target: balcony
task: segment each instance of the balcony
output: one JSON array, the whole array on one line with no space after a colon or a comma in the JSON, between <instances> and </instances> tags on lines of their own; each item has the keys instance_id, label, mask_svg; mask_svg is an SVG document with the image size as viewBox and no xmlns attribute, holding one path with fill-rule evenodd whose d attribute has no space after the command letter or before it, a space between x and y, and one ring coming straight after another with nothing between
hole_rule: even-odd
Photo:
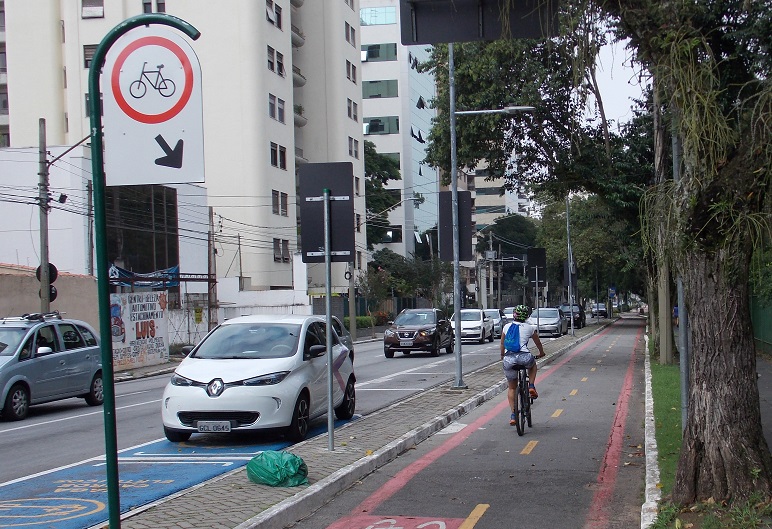
<instances>
[{"instance_id":1,"label":"balcony","mask_svg":"<svg viewBox=\"0 0 772 529\"><path fill-rule=\"evenodd\" d=\"M304 157L304 154L302 148L296 147L295 148L295 161L296 165L305 164L309 162L307 158Z\"/></svg>"},{"instance_id":2,"label":"balcony","mask_svg":"<svg viewBox=\"0 0 772 529\"><path fill-rule=\"evenodd\" d=\"M305 37L303 33L300 28L293 24L291 24L291 41L293 46L297 48L302 47L305 42Z\"/></svg>"},{"instance_id":3,"label":"balcony","mask_svg":"<svg viewBox=\"0 0 772 529\"><path fill-rule=\"evenodd\" d=\"M297 127L303 127L307 124L308 120L303 114L303 109L302 105L294 105L294 125Z\"/></svg>"},{"instance_id":4,"label":"balcony","mask_svg":"<svg viewBox=\"0 0 772 529\"><path fill-rule=\"evenodd\" d=\"M307 80L303 75L298 67L294 66L292 67L293 79L293 85L296 87L300 87L305 86Z\"/></svg>"},{"instance_id":5,"label":"balcony","mask_svg":"<svg viewBox=\"0 0 772 529\"><path fill-rule=\"evenodd\" d=\"M304 0L291 0L291 5L297 8L302 7Z\"/></svg>"}]
</instances>

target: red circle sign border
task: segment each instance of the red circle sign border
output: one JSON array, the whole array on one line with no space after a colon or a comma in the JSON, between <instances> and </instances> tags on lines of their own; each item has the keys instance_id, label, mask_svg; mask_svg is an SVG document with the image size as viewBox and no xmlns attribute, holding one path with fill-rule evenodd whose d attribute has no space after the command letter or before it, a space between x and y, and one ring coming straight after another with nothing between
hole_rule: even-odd
<instances>
[{"instance_id":1,"label":"red circle sign border","mask_svg":"<svg viewBox=\"0 0 772 529\"><path fill-rule=\"evenodd\" d=\"M111 78L111 86L116 102L126 115L138 122L149 124L158 124L169 120L176 116L186 105L190 98L193 88L193 76L192 67L185 52L175 43L165 38L157 36L148 36L136 40L128 44L119 54L113 67ZM158 114L144 114L132 108L125 99L120 89L119 79L121 68L129 55L141 47L149 45L157 45L168 49L181 61L185 75L185 85L182 95L175 105L168 110Z\"/></svg>"}]
</instances>

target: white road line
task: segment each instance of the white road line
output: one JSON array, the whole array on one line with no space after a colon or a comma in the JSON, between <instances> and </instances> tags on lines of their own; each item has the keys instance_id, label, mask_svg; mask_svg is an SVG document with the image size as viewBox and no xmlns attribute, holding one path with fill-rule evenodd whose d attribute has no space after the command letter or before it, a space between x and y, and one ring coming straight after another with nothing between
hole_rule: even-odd
<instances>
[{"instance_id":1,"label":"white road line","mask_svg":"<svg viewBox=\"0 0 772 529\"><path fill-rule=\"evenodd\" d=\"M427 388L361 388L357 387L355 391L425 391Z\"/></svg>"},{"instance_id":2,"label":"white road line","mask_svg":"<svg viewBox=\"0 0 772 529\"><path fill-rule=\"evenodd\" d=\"M0 435L10 432L41 426L87 417L95 415L103 415L103 411L101 410L63 418L50 420L38 423L25 425L7 429L0 432ZM124 406L116 407L116 411L144 405L161 403L161 399L149 401Z\"/></svg>"}]
</instances>

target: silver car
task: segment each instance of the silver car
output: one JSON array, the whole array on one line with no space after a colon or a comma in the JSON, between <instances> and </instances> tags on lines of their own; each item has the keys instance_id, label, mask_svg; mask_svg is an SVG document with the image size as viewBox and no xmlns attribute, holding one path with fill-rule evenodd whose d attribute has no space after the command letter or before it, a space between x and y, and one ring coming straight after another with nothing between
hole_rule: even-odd
<instances>
[{"instance_id":1,"label":"silver car","mask_svg":"<svg viewBox=\"0 0 772 529\"><path fill-rule=\"evenodd\" d=\"M533 311L527 320L527 323L538 327L538 333L541 335L549 334L555 336L561 336L568 333L569 320L559 308L540 308Z\"/></svg>"},{"instance_id":2,"label":"silver car","mask_svg":"<svg viewBox=\"0 0 772 529\"><path fill-rule=\"evenodd\" d=\"M23 420L27 415L31 405L74 397L84 398L87 404L95 406L103 404L103 389L101 355L97 334L87 323L77 320L63 319L58 312L44 314L28 314L18 317L0 319L0 392L3 420Z\"/></svg>"},{"instance_id":3,"label":"silver car","mask_svg":"<svg viewBox=\"0 0 772 529\"><path fill-rule=\"evenodd\" d=\"M493 338L500 338L501 336L503 326L507 323L505 313L500 309L485 309L484 311L485 317L490 318L493 324Z\"/></svg>"}]
</instances>

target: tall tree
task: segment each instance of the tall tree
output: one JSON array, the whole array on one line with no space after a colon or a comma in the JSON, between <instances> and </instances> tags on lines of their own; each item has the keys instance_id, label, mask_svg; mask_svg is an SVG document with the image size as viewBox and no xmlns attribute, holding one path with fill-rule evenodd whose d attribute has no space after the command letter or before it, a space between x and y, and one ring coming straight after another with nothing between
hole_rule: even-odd
<instances>
[{"instance_id":1,"label":"tall tree","mask_svg":"<svg viewBox=\"0 0 772 529\"><path fill-rule=\"evenodd\" d=\"M372 250L374 245L383 240L389 229L388 212L400 203L399 193L395 193L386 188L386 184L391 180L401 180L398 160L394 158L377 152L375 143L364 140L364 163L365 177L366 219L367 248Z\"/></svg>"},{"instance_id":2,"label":"tall tree","mask_svg":"<svg viewBox=\"0 0 772 529\"><path fill-rule=\"evenodd\" d=\"M764 214L764 203L772 182L772 13L769 2L737 0L667 1L616 0L597 3L619 22L618 29L630 38L639 60L652 72L670 117L672 131L683 144L682 175L675 184L656 187L657 203L664 206L646 212L648 216L661 215L669 219L670 230L661 251L665 251L682 277L690 325L690 381L688 411L673 497L676 502L687 503L713 498L717 500L747 499L754 493L772 495L772 459L762 432L756 372L756 360L749 309L749 278L752 251L765 232L769 233L769 217Z\"/></svg>"}]
</instances>

